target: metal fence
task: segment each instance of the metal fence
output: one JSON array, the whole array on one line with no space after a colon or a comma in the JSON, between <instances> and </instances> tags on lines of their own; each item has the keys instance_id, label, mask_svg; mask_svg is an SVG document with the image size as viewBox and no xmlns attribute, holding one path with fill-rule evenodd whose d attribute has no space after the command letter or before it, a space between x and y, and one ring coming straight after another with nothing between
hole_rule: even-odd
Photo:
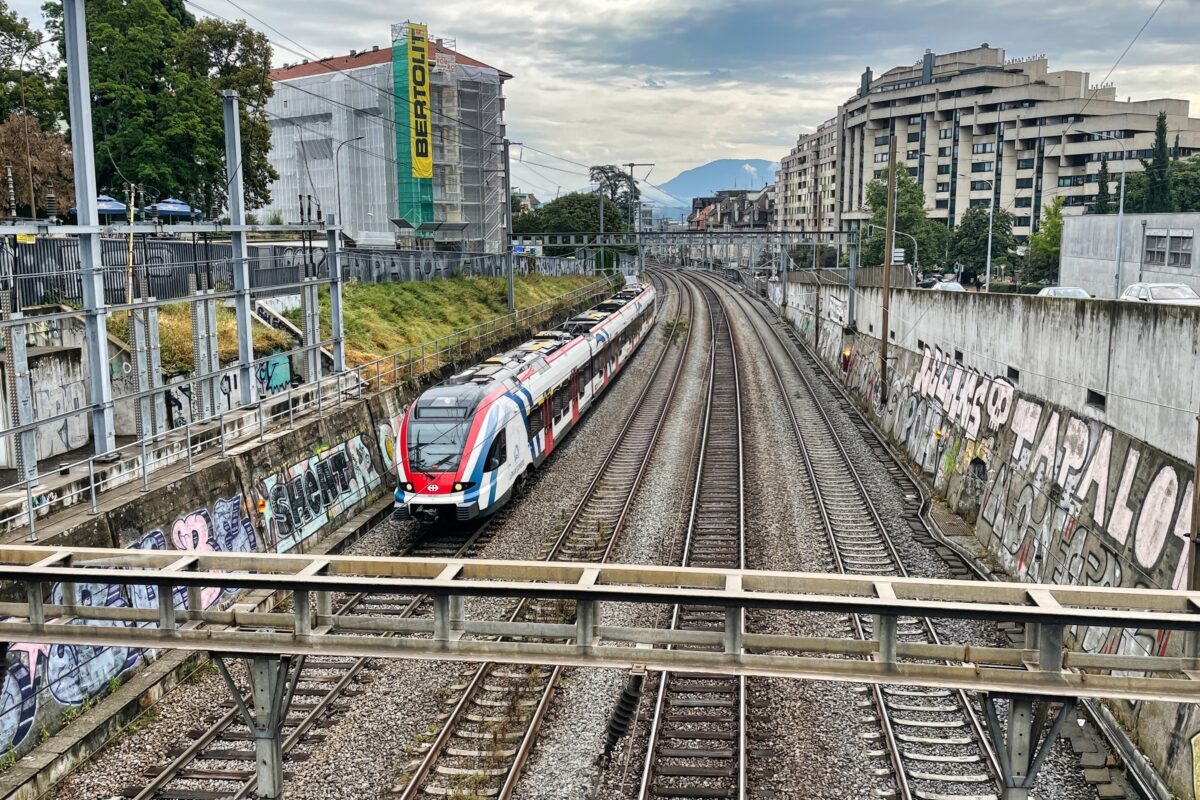
<instances>
[{"instance_id":1,"label":"metal fence","mask_svg":"<svg viewBox=\"0 0 1200 800\"><path fill-rule=\"evenodd\" d=\"M111 305L126 303L131 298L152 297L160 301L183 299L192 296L192 277L197 288L228 289L234 284L230 242L205 235L185 234L174 239L140 234L131 237L101 239L105 302ZM19 242L15 236L0 236L0 287L14 290L14 311L48 304L83 305L78 240L72 237L40 237L32 243ZM425 280L462 276L502 277L506 272L504 255L382 249L351 249L340 252L344 280L370 283ZM296 293L295 285L305 278L326 274L324 242L319 245L307 243L249 245L251 289L257 297ZM548 257L516 259L518 271L550 275L589 274L594 271L594 260L583 253L579 258Z\"/></svg>"}]
</instances>

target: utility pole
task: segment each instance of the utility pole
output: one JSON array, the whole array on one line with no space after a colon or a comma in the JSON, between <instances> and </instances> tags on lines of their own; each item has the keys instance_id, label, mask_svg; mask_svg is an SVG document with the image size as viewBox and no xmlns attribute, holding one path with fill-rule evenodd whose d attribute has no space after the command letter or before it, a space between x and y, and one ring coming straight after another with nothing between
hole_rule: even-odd
<instances>
[{"instance_id":1,"label":"utility pole","mask_svg":"<svg viewBox=\"0 0 1200 800\"><path fill-rule=\"evenodd\" d=\"M896 136L894 130L889 134L889 149L887 191L886 224L884 248L882 312L880 339L880 394L881 402L886 404L888 388L888 357L891 261L894 244L895 221L893 216L895 208L896 158Z\"/></svg>"},{"instance_id":2,"label":"utility pole","mask_svg":"<svg viewBox=\"0 0 1200 800\"><path fill-rule=\"evenodd\" d=\"M605 199L603 187L599 185L598 189L599 205L599 227L600 229L597 240L599 247L600 264L599 266L602 273L605 267L604 260L603 234L604 230L604 213Z\"/></svg>"},{"instance_id":3,"label":"utility pole","mask_svg":"<svg viewBox=\"0 0 1200 800\"><path fill-rule=\"evenodd\" d=\"M504 241L505 251L505 261L507 273L507 303L510 311L515 311L514 265L512 234L512 199L510 153L510 142L507 138L503 139L505 231Z\"/></svg>"},{"instance_id":4,"label":"utility pole","mask_svg":"<svg viewBox=\"0 0 1200 800\"><path fill-rule=\"evenodd\" d=\"M1194 466L1192 489L1192 503L1190 527L1190 551L1189 576L1186 588L1190 591L1200 591L1200 413L1197 414L1196 456ZM1190 655L1195 656L1200 655L1200 634L1195 634L1194 638L1195 642Z\"/></svg>"}]
</instances>

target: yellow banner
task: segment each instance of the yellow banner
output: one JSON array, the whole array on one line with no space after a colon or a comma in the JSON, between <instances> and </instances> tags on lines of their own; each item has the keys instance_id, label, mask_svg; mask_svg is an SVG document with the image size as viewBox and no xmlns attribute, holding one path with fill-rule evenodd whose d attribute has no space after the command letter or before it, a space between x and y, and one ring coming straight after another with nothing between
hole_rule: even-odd
<instances>
[{"instance_id":1,"label":"yellow banner","mask_svg":"<svg viewBox=\"0 0 1200 800\"><path fill-rule=\"evenodd\" d=\"M410 23L408 27L408 60L410 123L412 158L412 177L417 178L433 178L431 125L430 118L429 67L427 27Z\"/></svg>"},{"instance_id":2,"label":"yellow banner","mask_svg":"<svg viewBox=\"0 0 1200 800\"><path fill-rule=\"evenodd\" d=\"M36 235L30 234L19 234L15 237L18 244L36 244Z\"/></svg>"}]
</instances>

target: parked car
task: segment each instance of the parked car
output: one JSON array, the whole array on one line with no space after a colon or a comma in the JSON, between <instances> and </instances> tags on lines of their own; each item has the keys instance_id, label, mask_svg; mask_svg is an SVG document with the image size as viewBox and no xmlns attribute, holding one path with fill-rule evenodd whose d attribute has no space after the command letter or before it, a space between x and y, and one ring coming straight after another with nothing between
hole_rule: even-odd
<instances>
[{"instance_id":1,"label":"parked car","mask_svg":"<svg viewBox=\"0 0 1200 800\"><path fill-rule=\"evenodd\" d=\"M1131 285L1124 291L1119 299L1123 301L1135 301L1179 305L1200 306L1200 297L1195 290L1185 284L1169 283L1137 283Z\"/></svg>"},{"instance_id":2,"label":"parked car","mask_svg":"<svg viewBox=\"0 0 1200 800\"><path fill-rule=\"evenodd\" d=\"M931 287L936 291L960 292L964 292L966 291L962 284L956 281L942 281Z\"/></svg>"},{"instance_id":3,"label":"parked car","mask_svg":"<svg viewBox=\"0 0 1200 800\"><path fill-rule=\"evenodd\" d=\"M935 277L929 277L919 280L916 284L917 288L927 289L932 288L939 282L939 279Z\"/></svg>"},{"instance_id":4,"label":"parked car","mask_svg":"<svg viewBox=\"0 0 1200 800\"><path fill-rule=\"evenodd\" d=\"M1052 297L1082 299L1090 299L1091 295L1084 289L1077 287L1068 287L1059 286L1055 287L1047 287L1040 290L1036 295L1040 297Z\"/></svg>"}]
</instances>

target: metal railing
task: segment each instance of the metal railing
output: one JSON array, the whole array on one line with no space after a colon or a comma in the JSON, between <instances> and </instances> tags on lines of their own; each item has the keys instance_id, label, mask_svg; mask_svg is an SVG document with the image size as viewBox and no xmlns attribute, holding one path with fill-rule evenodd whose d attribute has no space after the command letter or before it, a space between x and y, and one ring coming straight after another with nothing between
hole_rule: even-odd
<instances>
[{"instance_id":1,"label":"metal railing","mask_svg":"<svg viewBox=\"0 0 1200 800\"><path fill-rule=\"evenodd\" d=\"M0 531L28 527L30 541L36 541L37 520L63 508L87 502L89 515L99 513L99 494L140 479L143 491L150 491L150 473L186 461L185 472L192 473L196 457L217 448L223 460L232 446L255 437L262 442L269 431L294 428L297 418L314 411L318 417L370 392L407 383L413 386L442 369L550 320L556 311L576 307L608 292L613 285L612 278L600 278L578 289L540 303L352 367L346 371L295 386L260 399L255 404L228 409L188 422L166 433L144 436L103 454L54 465L60 475L86 469L87 477L52 489L40 487L37 475L0 488L0 494L19 498L0 508ZM0 431L11 442L42 426L93 413L89 406ZM151 402L173 386L169 385L117 397L118 401ZM215 381L243 370L243 365L235 364L185 382ZM293 357L333 345L329 339L288 351ZM272 355L252 361L252 371L278 355Z\"/></svg>"}]
</instances>

